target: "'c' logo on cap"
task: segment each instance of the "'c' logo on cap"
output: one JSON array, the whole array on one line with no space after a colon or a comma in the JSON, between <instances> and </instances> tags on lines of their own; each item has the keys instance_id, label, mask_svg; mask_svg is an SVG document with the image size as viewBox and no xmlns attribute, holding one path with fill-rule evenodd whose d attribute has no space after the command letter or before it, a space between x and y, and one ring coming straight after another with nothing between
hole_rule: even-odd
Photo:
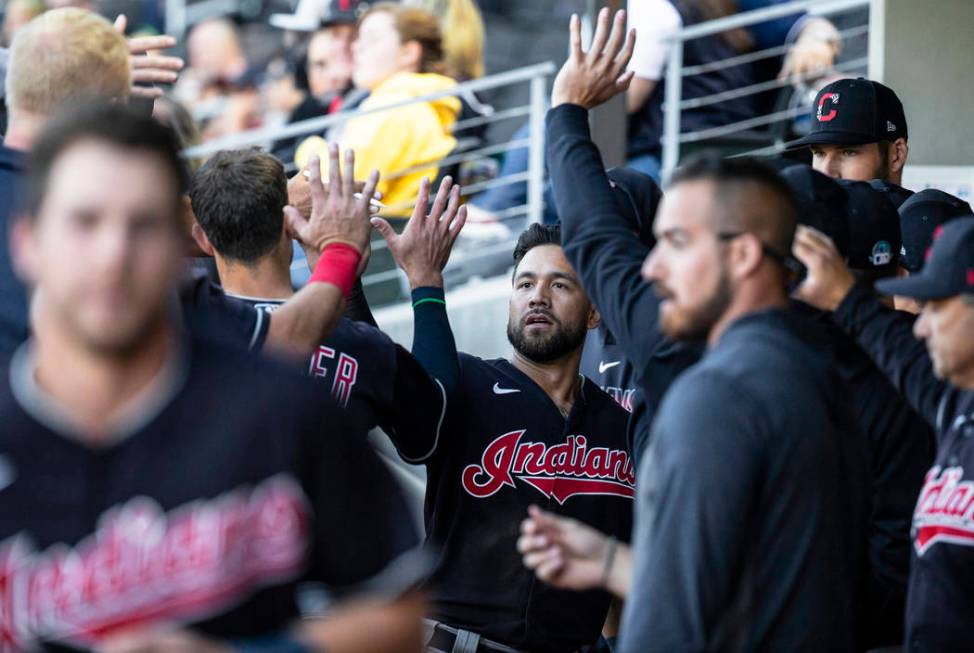
<instances>
[{"instance_id":1,"label":"'c' logo on cap","mask_svg":"<svg viewBox=\"0 0 974 653\"><path fill-rule=\"evenodd\" d=\"M835 107L839 102L839 93L825 93L820 97L817 108L816 117L819 122L827 122L833 120L837 114L837 110ZM830 112L823 115L823 110L825 102L830 100L833 106Z\"/></svg>"}]
</instances>

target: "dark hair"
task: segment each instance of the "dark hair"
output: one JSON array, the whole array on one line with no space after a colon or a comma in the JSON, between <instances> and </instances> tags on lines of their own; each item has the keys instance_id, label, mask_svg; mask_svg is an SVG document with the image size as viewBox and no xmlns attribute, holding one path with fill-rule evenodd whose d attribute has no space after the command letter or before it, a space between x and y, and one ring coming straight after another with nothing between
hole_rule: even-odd
<instances>
[{"instance_id":1,"label":"dark hair","mask_svg":"<svg viewBox=\"0 0 974 653\"><path fill-rule=\"evenodd\" d=\"M68 108L51 120L34 145L29 158L27 183L23 208L30 216L36 216L47 192L50 174L55 163L62 154L80 141L88 140L100 142L123 149L138 150L157 156L169 169L179 191L173 197L174 214L181 215L179 208L188 184L188 177L175 132L144 113L137 112L123 104L101 101Z\"/></svg>"},{"instance_id":2,"label":"dark hair","mask_svg":"<svg viewBox=\"0 0 974 653\"><path fill-rule=\"evenodd\" d=\"M255 149L221 151L207 161L194 175L190 191L190 199L197 221L220 256L247 264L252 264L269 252L280 242L283 225L283 209L287 202L287 181L282 163L274 156Z\"/></svg>"},{"instance_id":3,"label":"dark hair","mask_svg":"<svg viewBox=\"0 0 974 653\"><path fill-rule=\"evenodd\" d=\"M559 225L547 225L536 223L531 225L521 233L518 239L513 252L513 259L515 270L528 251L536 247L546 245L556 245L561 247L561 234Z\"/></svg>"},{"instance_id":4,"label":"dark hair","mask_svg":"<svg viewBox=\"0 0 974 653\"><path fill-rule=\"evenodd\" d=\"M692 158L683 166L675 171L670 181L670 186L693 181L710 181L716 185L715 199L718 205L718 231L734 230L754 233L772 251L782 257L790 256L794 234L798 220L798 205L790 188L772 168L757 159L748 157L724 158L712 153L703 153Z\"/></svg>"}]
</instances>

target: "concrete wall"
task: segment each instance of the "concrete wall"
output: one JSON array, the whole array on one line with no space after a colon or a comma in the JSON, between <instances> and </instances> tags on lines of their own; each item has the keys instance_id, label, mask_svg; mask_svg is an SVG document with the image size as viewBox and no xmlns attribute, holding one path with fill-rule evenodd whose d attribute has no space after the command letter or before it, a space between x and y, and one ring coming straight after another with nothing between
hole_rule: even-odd
<instances>
[{"instance_id":1,"label":"concrete wall","mask_svg":"<svg viewBox=\"0 0 974 653\"><path fill-rule=\"evenodd\" d=\"M974 25L974 0L886 0L884 59L882 81L895 90L903 103L909 126L910 165L974 165L974 41L971 36Z\"/></svg>"}]
</instances>

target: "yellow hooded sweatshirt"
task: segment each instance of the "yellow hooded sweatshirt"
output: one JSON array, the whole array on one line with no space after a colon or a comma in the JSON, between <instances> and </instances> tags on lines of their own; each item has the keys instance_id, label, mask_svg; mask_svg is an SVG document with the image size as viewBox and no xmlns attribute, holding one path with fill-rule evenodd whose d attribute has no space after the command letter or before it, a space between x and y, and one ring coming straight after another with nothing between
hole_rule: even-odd
<instances>
[{"instance_id":1,"label":"yellow hooded sweatshirt","mask_svg":"<svg viewBox=\"0 0 974 653\"><path fill-rule=\"evenodd\" d=\"M423 102L352 118L342 128L339 145L344 149L354 149L356 177L364 180L372 169L377 169L381 175L378 187L388 208L382 213L391 216L409 216L422 178L426 176L433 180L438 172L437 162L452 151L457 143L450 130L461 111L461 102L457 97L450 96ZM361 105L361 109L374 108L449 88L457 83L452 79L438 74L400 72L382 82ZM327 153L325 140L317 135L304 140L296 151L295 162L299 169L303 169L313 154L322 155L322 176L327 176ZM389 178L399 172L426 163L432 164L402 176Z\"/></svg>"}]
</instances>

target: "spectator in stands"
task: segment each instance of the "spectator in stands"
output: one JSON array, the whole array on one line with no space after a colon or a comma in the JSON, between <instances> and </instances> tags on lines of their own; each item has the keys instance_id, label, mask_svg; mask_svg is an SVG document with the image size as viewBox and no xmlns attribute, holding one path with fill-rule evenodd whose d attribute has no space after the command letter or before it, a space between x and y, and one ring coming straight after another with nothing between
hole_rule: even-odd
<instances>
[{"instance_id":1,"label":"spectator in stands","mask_svg":"<svg viewBox=\"0 0 974 653\"><path fill-rule=\"evenodd\" d=\"M838 80L822 88L816 96L812 108L810 133L792 144L793 149L807 147L811 150L813 168L834 178L860 181L883 180L899 186L902 182L902 174L909 152L907 123L902 104L892 89L878 82L860 78Z\"/></svg>"},{"instance_id":2,"label":"spectator in stands","mask_svg":"<svg viewBox=\"0 0 974 653\"><path fill-rule=\"evenodd\" d=\"M446 73L459 81L466 81L484 76L484 24L480 11L473 0L423 0L419 5L440 17L443 36L443 47Z\"/></svg>"},{"instance_id":3,"label":"spectator in stands","mask_svg":"<svg viewBox=\"0 0 974 653\"><path fill-rule=\"evenodd\" d=\"M393 217L409 216L422 177L437 177L439 160L449 154L457 144L451 129L461 111L461 101L455 97L444 97L436 100L414 104L353 118L341 129L340 142L355 151L357 164L362 171L378 169L383 177L379 189L388 207L386 214ZM358 37L353 47L355 63L353 78L357 87L370 90L370 96L361 105L361 109L372 109L449 88L455 84L454 80L440 73L443 69L442 35L437 19L425 11L389 3L379 3L361 19ZM317 136L307 139L298 149L296 163L303 169L310 156L324 147L324 140Z\"/></svg>"},{"instance_id":4,"label":"spectator in stands","mask_svg":"<svg viewBox=\"0 0 974 653\"><path fill-rule=\"evenodd\" d=\"M192 29L187 40L189 65L176 90L176 97L187 106L198 120L205 123L203 133L204 139L210 139L256 126L258 98L256 88L258 71L251 67L244 52L236 26L228 19L212 19L201 22Z\"/></svg>"},{"instance_id":5,"label":"spectator in stands","mask_svg":"<svg viewBox=\"0 0 974 653\"><path fill-rule=\"evenodd\" d=\"M639 37L630 68L635 75L626 98L629 117L628 150L629 165L659 180L662 129L663 76L670 45L661 39L666 33L703 22L725 17L739 12L783 3L787 0L638 0L629 2L629 26L638 30ZM827 19L797 14L749 27L686 41L683 46L683 66L693 66L722 61L755 49L769 48L791 41L795 43L779 74L799 78L822 73L830 68L840 46L839 33ZM743 87L773 78L777 70L760 70L753 64L748 63L683 77L681 100L688 100ZM681 132L690 132L729 124L750 118L761 112L761 98L755 94L681 111Z\"/></svg>"}]
</instances>

